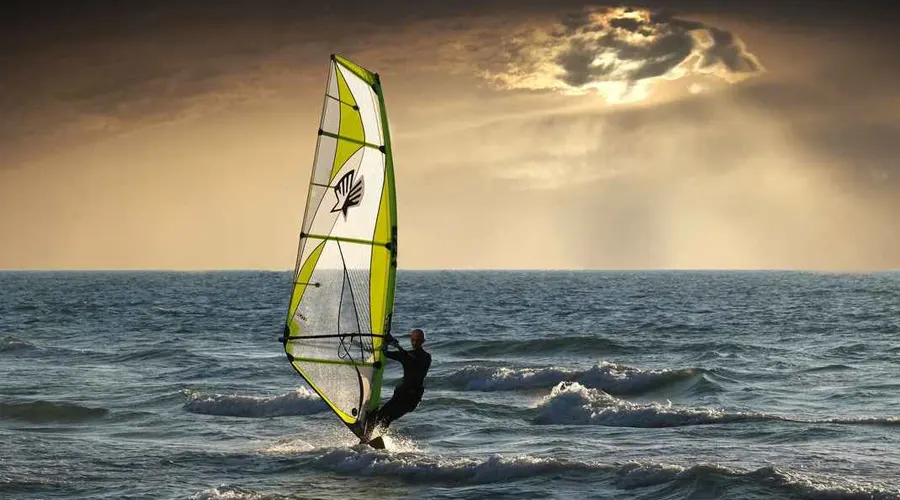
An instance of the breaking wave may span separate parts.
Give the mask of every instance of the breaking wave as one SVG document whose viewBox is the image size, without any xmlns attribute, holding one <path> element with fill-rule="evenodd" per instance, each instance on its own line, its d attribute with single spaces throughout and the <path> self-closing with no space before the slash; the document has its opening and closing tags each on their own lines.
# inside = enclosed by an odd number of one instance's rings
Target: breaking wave
<svg viewBox="0 0 900 500">
<path fill-rule="evenodd" d="M 708 408 L 674 408 L 671 404 L 647 403 L 634 403 L 616 398 L 600 390 L 583 386 L 576 382 L 562 382 L 553 388 L 550 395 L 544 398 L 538 405 L 535 423 L 540 424 L 584 425 L 598 425 L 616 427 L 656 428 L 729 423 L 775 421 L 801 423 L 855 425 L 900 425 L 900 418 L 894 417 L 843 418 L 821 419 L 800 419 L 756 412 L 730 412 Z"/>
<path fill-rule="evenodd" d="M 553 367 L 539 368 L 520 368 L 468 366 L 446 377 L 442 382 L 454 388 L 471 391 L 496 391 L 545 388 L 552 387 L 562 382 L 576 382 L 587 387 L 599 389 L 611 394 L 639 394 L 659 389 L 674 383 L 686 381 L 702 375 L 706 371 L 695 368 L 652 370 L 644 370 L 614 363 L 601 362 L 586 370 Z"/>
<path fill-rule="evenodd" d="M 654 403 L 637 404 L 618 399 L 600 390 L 583 386 L 576 382 L 563 382 L 554 387 L 551 393 L 539 403 L 537 416 L 535 422 L 539 424 L 600 425 L 608 426 L 654 428 L 736 422 L 782 420 L 782 418 L 758 413 L 729 413 L 712 409 L 673 408 L 670 404 L 665 405 Z"/>
</svg>

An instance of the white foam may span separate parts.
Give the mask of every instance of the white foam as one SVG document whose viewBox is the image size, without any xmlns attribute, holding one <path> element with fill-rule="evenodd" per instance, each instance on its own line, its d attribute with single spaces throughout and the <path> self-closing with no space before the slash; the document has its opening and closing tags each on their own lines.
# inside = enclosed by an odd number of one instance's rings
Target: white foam
<svg viewBox="0 0 900 500">
<path fill-rule="evenodd" d="M 262 495 L 259 493 L 236 488 L 231 488 L 224 485 L 201 491 L 191 496 L 191 500 L 254 500 L 261 499 Z"/>
<path fill-rule="evenodd" d="M 837 500 L 859 500 L 863 499 L 900 500 L 900 489 L 882 483 L 806 472 L 793 472 L 783 471 L 771 466 L 751 471 L 733 469 L 715 464 L 699 464 L 687 467 L 677 465 L 630 462 L 621 467 L 616 474 L 615 485 L 624 489 L 631 489 L 657 485 L 677 481 L 693 482 L 708 476 L 752 478 L 757 484 L 767 485 L 800 493 L 804 496 Z"/>
<path fill-rule="evenodd" d="M 807 421 L 810 423 L 829 424 L 856 425 L 884 425 L 891 426 L 900 425 L 900 417 L 863 417 L 859 418 L 837 418 L 818 420 Z"/>
<path fill-rule="evenodd" d="M 257 396 L 226 394 L 207 394 L 197 391 L 185 391 L 187 399 L 184 405 L 185 409 L 194 413 L 225 416 L 260 418 L 280 416 L 306 415 L 326 411 L 327 405 L 316 394 L 309 390 L 301 387 L 292 392 L 276 396 Z"/>
<path fill-rule="evenodd" d="M 424 450 L 420 449 L 419 443 L 411 438 L 387 431 L 381 434 L 381 436 L 385 445 L 385 450 L 396 453 L 420 453 Z"/>
<path fill-rule="evenodd" d="M 320 428 L 313 434 L 303 435 L 302 439 L 298 437 L 284 437 L 257 450 L 261 454 L 286 456 L 306 453 L 316 450 L 332 450 L 337 448 L 352 449 L 360 452 L 375 451 L 370 446 L 360 443 L 358 438 L 348 431 L 344 425 L 336 424 Z M 419 453 L 423 451 L 415 440 L 389 430 L 381 434 L 385 445 L 384 453 Z"/>
<path fill-rule="evenodd" d="M 782 471 L 771 466 L 754 472 L 753 475 L 760 476 L 781 486 L 796 490 L 804 494 L 818 498 L 858 500 L 859 499 L 900 500 L 900 488 L 879 482 L 841 477 L 835 477 L 824 474 L 813 474 Z"/>
<path fill-rule="evenodd" d="M 577 382 L 588 387 L 600 389 L 608 393 L 621 394 L 644 392 L 679 379 L 688 378 L 696 374 L 697 370 L 692 368 L 673 370 L 645 370 L 602 361 L 587 370 L 575 370 L 567 368 L 550 367 L 542 368 L 520 368 L 468 366 L 448 377 L 451 384 L 470 391 L 497 391 L 523 389 L 533 389 L 551 387 L 562 382 Z"/>
<path fill-rule="evenodd" d="M 576 382 L 563 382 L 553 388 L 550 395 L 542 399 L 538 405 L 537 424 L 599 425 L 629 427 L 664 427 L 760 420 L 779 420 L 779 417 L 755 413 L 729 413 L 714 409 L 704 408 L 673 408 L 670 402 L 664 405 L 656 403 L 637 404 L 618 399 L 600 390 L 586 387 Z"/>
<path fill-rule="evenodd" d="M 258 450 L 261 453 L 269 455 L 276 455 L 280 456 L 293 455 L 313 450 L 317 448 L 307 441 L 296 438 L 291 437 L 280 439 L 274 443 Z"/>
</svg>

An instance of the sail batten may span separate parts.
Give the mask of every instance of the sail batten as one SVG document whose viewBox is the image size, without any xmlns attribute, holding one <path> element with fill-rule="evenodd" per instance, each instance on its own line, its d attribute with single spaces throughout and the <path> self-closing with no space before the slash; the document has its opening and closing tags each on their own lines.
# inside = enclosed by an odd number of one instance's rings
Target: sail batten
<svg viewBox="0 0 900 500">
<path fill-rule="evenodd" d="M 320 135 L 322 135 L 336 139 L 345 141 L 351 143 L 375 149 L 380 151 L 383 146 L 379 145 L 373 144 L 347 136 L 342 136 L 338 134 L 334 134 L 323 130 Z"/>
<path fill-rule="evenodd" d="M 397 223 L 393 165 L 383 94 L 378 76 L 340 56 L 333 55 L 330 64 L 296 263 L 283 341 L 286 354 L 293 367 L 328 405 L 340 419 L 357 432 L 367 413 L 379 405 L 383 367 L 381 345 L 383 336 L 390 331 L 395 281 Z"/>
</svg>

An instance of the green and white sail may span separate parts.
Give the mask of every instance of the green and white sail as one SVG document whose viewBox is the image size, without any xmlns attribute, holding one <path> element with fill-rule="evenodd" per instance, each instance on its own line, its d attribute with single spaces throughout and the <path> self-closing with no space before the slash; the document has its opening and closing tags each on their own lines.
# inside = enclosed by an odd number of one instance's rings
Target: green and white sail
<svg viewBox="0 0 900 500">
<path fill-rule="evenodd" d="M 379 406 L 383 369 L 381 348 L 382 336 L 390 331 L 394 295 L 397 243 L 395 188 L 388 124 L 379 76 L 339 56 L 332 55 L 309 189 L 283 342 L 286 353 L 293 366 L 339 417 L 358 434 L 367 413 Z"/>
</svg>

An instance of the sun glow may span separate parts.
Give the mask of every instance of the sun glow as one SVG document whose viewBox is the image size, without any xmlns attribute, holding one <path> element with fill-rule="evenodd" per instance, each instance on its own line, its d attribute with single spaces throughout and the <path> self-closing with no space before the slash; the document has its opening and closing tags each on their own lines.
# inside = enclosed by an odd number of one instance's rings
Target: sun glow
<svg viewBox="0 0 900 500">
<path fill-rule="evenodd" d="M 729 32 L 697 22 L 657 14 L 645 9 L 620 8 L 590 8 L 553 26 L 519 32 L 507 40 L 510 53 L 507 64 L 500 70 L 485 72 L 483 76 L 498 87 L 507 89 L 550 90 L 573 95 L 596 92 L 609 104 L 640 102 L 652 96 L 654 86 L 661 81 L 672 81 L 691 76 L 735 83 L 761 72 L 762 67 L 757 58 L 748 52 L 743 42 Z"/>
</svg>

